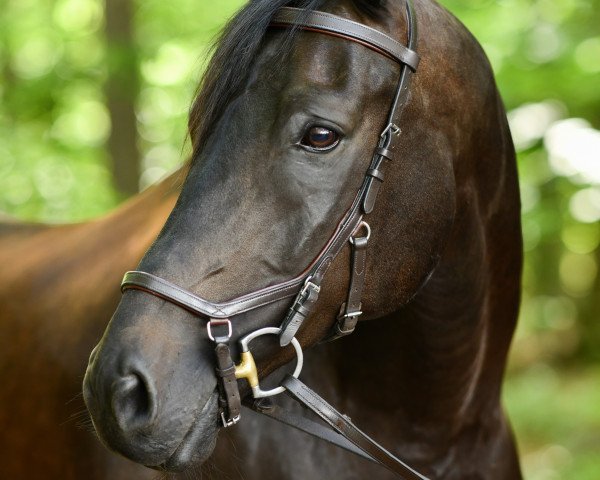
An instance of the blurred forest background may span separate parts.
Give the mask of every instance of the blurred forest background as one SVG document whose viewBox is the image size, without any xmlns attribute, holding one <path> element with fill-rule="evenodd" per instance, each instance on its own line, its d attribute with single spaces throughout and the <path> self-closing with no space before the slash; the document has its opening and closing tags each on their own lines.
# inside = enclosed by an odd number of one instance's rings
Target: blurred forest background
<svg viewBox="0 0 600 480">
<path fill-rule="evenodd" d="M 443 0 L 443 4 L 459 17 L 481 42 L 494 67 L 507 108 L 519 157 L 526 259 L 521 316 L 504 389 L 504 401 L 517 434 L 526 478 L 533 480 L 570 479 L 597 480 L 600 474 L 600 144 L 600 0 Z M 3 0 L 0 15 L 0 211 L 28 220 L 51 222 L 68 222 L 89 219 L 116 207 L 123 199 L 156 181 L 183 162 L 190 148 L 185 139 L 187 111 L 212 40 L 224 23 L 243 2 L 239 0 L 200 1 L 184 0 Z"/>
</svg>

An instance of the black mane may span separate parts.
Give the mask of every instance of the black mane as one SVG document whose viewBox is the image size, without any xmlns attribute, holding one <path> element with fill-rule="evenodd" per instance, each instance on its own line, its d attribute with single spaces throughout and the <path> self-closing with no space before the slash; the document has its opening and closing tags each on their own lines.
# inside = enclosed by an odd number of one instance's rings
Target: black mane
<svg viewBox="0 0 600 480">
<path fill-rule="evenodd" d="M 230 20 L 213 46 L 214 54 L 197 90 L 196 96 L 190 110 L 188 129 L 193 145 L 192 159 L 201 151 L 213 127 L 219 119 L 225 107 L 239 94 L 245 82 L 247 73 L 261 45 L 271 19 L 279 7 L 292 6 L 309 10 L 319 10 L 330 0 L 251 0 L 237 15 Z M 355 8 L 362 14 L 370 18 L 378 19 L 387 12 L 387 0 L 351 0 Z M 291 29 L 289 34 L 295 33 Z"/>
</svg>

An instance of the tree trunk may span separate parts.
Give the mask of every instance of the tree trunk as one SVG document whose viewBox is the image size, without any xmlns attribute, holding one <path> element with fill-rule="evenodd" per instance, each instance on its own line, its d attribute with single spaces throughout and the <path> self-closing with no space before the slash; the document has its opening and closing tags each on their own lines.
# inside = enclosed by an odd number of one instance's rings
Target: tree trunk
<svg viewBox="0 0 600 480">
<path fill-rule="evenodd" d="M 137 193 L 139 188 L 140 166 L 140 154 L 137 142 L 137 131 L 135 111 L 135 105 L 140 88 L 138 60 L 133 42 L 133 14 L 134 6 L 132 0 L 106 0 L 106 20 L 105 29 L 107 44 L 109 73 L 105 88 L 106 95 L 112 128 L 108 143 L 108 149 L 111 160 L 114 183 L 118 191 L 127 196 Z"/>
</svg>

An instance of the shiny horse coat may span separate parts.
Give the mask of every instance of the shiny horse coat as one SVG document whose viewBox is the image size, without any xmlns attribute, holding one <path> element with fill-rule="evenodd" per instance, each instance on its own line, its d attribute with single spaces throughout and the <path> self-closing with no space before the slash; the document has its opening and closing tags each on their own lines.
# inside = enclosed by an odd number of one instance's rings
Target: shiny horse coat
<svg viewBox="0 0 600 480">
<path fill-rule="evenodd" d="M 304 378 L 394 453 L 431 478 L 519 479 L 520 475 L 513 439 L 500 405 L 500 389 L 507 351 L 517 317 L 521 260 L 518 187 L 514 154 L 503 108 L 488 64 L 475 40 L 438 5 L 424 0 L 415 3 L 420 33 L 420 64 L 402 120 L 401 142 L 369 221 L 373 232 L 362 303 L 362 320 L 352 336 L 308 350 L 309 370 Z M 253 1 L 231 23 L 214 58 L 192 115 L 190 127 L 195 147 L 194 158 L 179 200 L 158 238 L 141 262 L 138 269 L 167 279 L 201 297 L 219 302 L 292 278 L 314 259 L 347 209 L 361 183 L 398 78 L 396 64 L 361 45 L 311 32 L 288 34 L 267 29 L 271 17 L 284 2 Z M 308 438 L 251 419 L 227 432 L 238 446 L 236 462 L 223 442 L 218 444 L 218 399 L 214 357 L 204 321 L 155 296 L 128 289 L 90 361 L 83 392 L 101 439 L 111 448 L 137 462 L 160 469 L 180 470 L 207 460 L 217 445 L 213 464 L 234 478 L 364 478 L 370 475 L 387 478 L 377 467 Z M 331 262 L 314 312 L 296 335 L 306 350 L 318 343 L 332 328 L 349 282 L 347 247 Z M 310 2 L 310 6 L 356 20 L 396 38 L 406 38 L 406 20 L 398 2 L 339 2 Z M 277 325 L 290 302 L 280 302 L 236 317 L 234 340 L 258 328 Z M 262 378 L 289 361 L 290 351 L 264 342 L 256 351 Z M 341 139 L 331 150 L 306 149 L 305 139 L 313 128 L 334 132 Z M 235 68 L 245 61 L 252 57 L 244 76 Z M 249 34 L 263 28 L 260 39 Z"/>
<path fill-rule="evenodd" d="M 151 479 L 156 475 L 106 450 L 90 432 L 81 392 L 81 384 L 90 350 L 97 341 L 119 300 L 120 292 L 114 285 L 124 269 L 133 268 L 153 241 L 171 210 L 179 193 L 177 174 L 133 199 L 105 217 L 74 225 L 49 225 L 0 222 L 0 382 L 0 477 L 15 480 L 45 479 L 50 480 L 105 480 Z"/>
<path fill-rule="evenodd" d="M 407 480 L 428 480 L 355 426 L 349 418 L 337 410 L 298 378 L 303 366 L 302 348 L 295 335 L 316 307 L 324 278 L 328 269 L 347 242 L 351 250 L 351 273 L 346 302 L 341 305 L 337 321 L 325 341 L 333 341 L 353 333 L 362 310 L 362 293 L 364 288 L 367 260 L 366 253 L 372 230 L 364 218 L 373 211 L 378 193 L 385 178 L 385 164 L 394 160 L 399 137 L 402 112 L 408 101 L 411 77 L 418 65 L 416 20 L 412 0 L 406 2 L 408 41 L 407 47 L 377 30 L 356 22 L 325 12 L 288 7 L 281 7 L 271 20 L 270 27 L 297 28 L 345 39 L 367 47 L 399 63 L 401 68 L 386 122 L 377 142 L 371 162 L 356 197 L 316 259 L 297 277 L 221 303 L 211 302 L 167 280 L 143 271 L 126 272 L 121 285 L 122 292 L 133 289 L 154 295 L 206 320 L 208 338 L 214 343 L 219 397 L 219 416 L 224 429 L 237 424 L 241 418 L 241 397 L 237 379 L 247 380 L 255 401 L 246 404 L 256 411 L 379 464 Z M 296 366 L 292 375 L 287 375 L 278 387 L 265 390 L 261 388 L 256 364 L 249 343 L 265 335 L 277 335 L 281 347 L 292 345 L 296 355 Z M 280 327 L 262 327 L 239 339 L 241 363 L 234 365 L 229 344 L 233 334 L 232 318 L 275 304 L 292 296 L 295 297 Z M 338 130 L 321 125 L 309 127 L 297 147 L 312 153 L 327 153 L 338 147 L 343 138 Z M 264 400 L 284 392 L 317 415 L 332 431 L 323 425 L 292 413 Z M 189 462 L 192 449 L 177 450 L 161 468 L 174 469 Z M 140 378 L 130 377 L 128 383 L 114 389 L 114 398 L 121 402 L 132 396 L 131 384 L 140 383 Z M 86 389 L 87 400 L 91 410 L 96 412 L 92 390 Z M 106 420 L 96 417 L 96 428 L 106 428 Z M 186 436 L 194 436 L 193 428 Z M 123 421 L 134 420 L 131 415 Z M 107 430 L 98 430 L 103 436 Z"/>
</svg>

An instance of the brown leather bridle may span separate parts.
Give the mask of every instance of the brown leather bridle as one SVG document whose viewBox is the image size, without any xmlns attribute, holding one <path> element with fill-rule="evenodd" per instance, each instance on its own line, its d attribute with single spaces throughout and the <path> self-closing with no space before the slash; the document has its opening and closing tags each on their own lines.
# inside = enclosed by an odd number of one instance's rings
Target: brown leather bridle
<svg viewBox="0 0 600 480">
<path fill-rule="evenodd" d="M 133 271 L 126 273 L 121 284 L 121 290 L 136 289 L 152 294 L 185 309 L 195 315 L 209 319 L 207 326 L 209 338 L 216 343 L 217 373 L 221 402 L 221 419 L 225 428 L 240 420 L 241 400 L 237 383 L 237 378 L 246 378 L 250 384 L 255 400 L 285 391 L 305 406 L 313 411 L 339 433 L 326 430 L 321 424 L 281 411 L 280 407 L 257 402 L 249 404 L 253 409 L 383 465 L 404 479 L 427 479 L 375 442 L 296 378 L 302 366 L 302 351 L 295 335 L 305 319 L 310 315 L 317 301 L 324 275 L 335 258 L 349 241 L 351 249 L 351 274 L 347 297 L 342 305 L 336 323 L 326 340 L 332 340 L 352 333 L 361 314 L 361 297 L 365 279 L 366 252 L 371 231 L 363 216 L 372 212 L 379 189 L 383 181 L 386 161 L 391 161 L 400 132 L 399 121 L 407 101 L 412 73 L 416 71 L 419 61 L 416 51 L 417 27 L 412 0 L 407 0 L 408 46 L 403 45 L 385 34 L 365 25 L 324 12 L 285 7 L 279 9 L 271 20 L 270 27 L 293 28 L 332 35 L 359 43 L 401 64 L 401 72 L 387 120 L 360 189 L 330 239 L 310 265 L 297 277 L 221 303 L 210 302 L 166 280 L 145 272 Z M 260 389 L 256 367 L 248 345 L 251 340 L 263 334 L 278 334 L 281 347 L 292 343 L 298 356 L 296 371 L 285 378 L 280 387 L 266 392 Z M 240 340 L 242 362 L 236 367 L 232 360 L 228 343 L 232 333 L 231 317 L 295 296 L 293 303 L 279 328 L 264 328 L 251 333 Z M 219 335 L 215 331 L 225 329 Z"/>
</svg>

